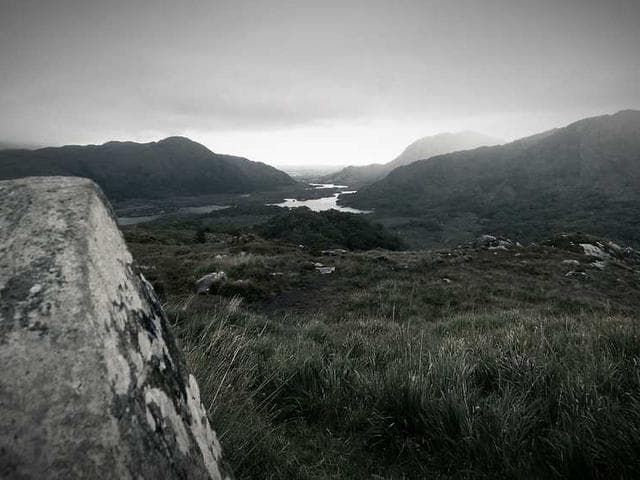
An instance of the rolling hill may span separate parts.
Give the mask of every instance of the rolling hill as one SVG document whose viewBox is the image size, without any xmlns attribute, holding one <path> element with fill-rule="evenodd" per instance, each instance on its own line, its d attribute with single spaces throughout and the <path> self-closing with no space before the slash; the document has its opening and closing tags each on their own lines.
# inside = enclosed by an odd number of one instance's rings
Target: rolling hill
<svg viewBox="0 0 640 480">
<path fill-rule="evenodd" d="M 585 119 L 561 128 L 499 146 L 487 147 L 437 156 L 396 169 L 385 178 L 341 200 L 345 205 L 376 210 L 378 215 L 419 218 L 433 230 L 442 231 L 441 240 L 452 242 L 464 240 L 477 233 L 492 232 L 515 236 L 522 239 L 536 239 L 559 231 L 578 230 L 607 236 L 637 245 L 640 240 L 640 227 L 637 220 L 640 215 L 640 111 L 626 110 L 614 114 Z M 455 223 L 462 226 L 455 235 L 447 234 Z"/>
<path fill-rule="evenodd" d="M 147 199 L 220 193 L 239 193 L 271 189 L 296 183 L 287 174 L 265 164 L 251 161 L 245 158 L 214 153 L 202 145 L 183 137 L 170 137 L 160 141 L 148 143 L 120 142 L 109 142 L 102 145 L 70 146 L 32 150 L 0 150 L 0 180 L 30 176 L 54 175 L 87 177 L 97 182 L 111 200 L 122 200 L 134 198 Z"/>
<path fill-rule="evenodd" d="M 321 181 L 327 183 L 344 184 L 352 186 L 358 186 L 372 183 L 383 178 L 395 168 L 409 164 L 419 160 L 426 159 L 436 155 L 474 148 L 485 145 L 493 145 L 499 142 L 495 139 L 475 132 L 466 131 L 455 133 L 444 133 L 419 139 L 408 146 L 400 155 L 390 162 L 383 164 L 373 164 L 362 166 L 349 166 L 337 172 L 324 176 Z"/>
</svg>

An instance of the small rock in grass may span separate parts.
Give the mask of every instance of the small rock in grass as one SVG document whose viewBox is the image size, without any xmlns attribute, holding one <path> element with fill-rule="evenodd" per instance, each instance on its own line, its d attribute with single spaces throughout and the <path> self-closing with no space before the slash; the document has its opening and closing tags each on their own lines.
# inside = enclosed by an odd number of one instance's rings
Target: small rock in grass
<svg viewBox="0 0 640 480">
<path fill-rule="evenodd" d="M 223 281 L 227 278 L 226 273 L 222 271 L 213 272 L 203 276 L 195 282 L 195 289 L 196 293 L 201 294 L 208 293 L 212 286 Z"/>
<path fill-rule="evenodd" d="M 334 266 L 320 266 L 315 269 L 321 274 L 330 274 L 336 271 Z"/>
<path fill-rule="evenodd" d="M 561 263 L 567 265 L 580 265 L 580 263 L 578 260 L 572 259 L 566 259 L 561 261 Z"/>
<path fill-rule="evenodd" d="M 580 271 L 572 271 L 574 270 L 570 271 L 565 274 L 565 277 L 576 277 L 583 278 L 588 276 L 587 273 Z"/>
</svg>

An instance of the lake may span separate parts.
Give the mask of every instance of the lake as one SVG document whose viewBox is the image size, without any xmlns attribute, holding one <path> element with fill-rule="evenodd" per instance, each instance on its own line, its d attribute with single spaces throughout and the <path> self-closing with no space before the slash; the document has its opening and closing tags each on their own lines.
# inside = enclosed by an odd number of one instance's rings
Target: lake
<svg viewBox="0 0 640 480">
<path fill-rule="evenodd" d="M 331 189 L 336 188 L 345 189 L 349 187 L 346 185 L 326 184 L 312 183 L 308 184 L 315 189 Z"/>
<path fill-rule="evenodd" d="M 291 198 L 285 198 L 283 202 L 266 205 L 277 206 L 287 208 L 294 208 L 307 207 L 313 211 L 323 211 L 332 209 L 343 212 L 348 213 L 364 214 L 371 213 L 370 211 L 361 210 L 349 207 L 344 207 L 337 204 L 338 196 L 345 194 L 353 194 L 357 191 L 343 191 L 332 194 L 331 196 L 316 199 L 302 200 Z M 328 184 L 310 184 L 313 188 L 318 189 L 343 188 L 348 188 L 347 186 Z"/>
<path fill-rule="evenodd" d="M 314 211 L 323 211 L 333 209 L 347 213 L 366 214 L 372 212 L 348 207 L 344 207 L 337 204 L 338 196 L 342 194 L 352 194 L 357 192 L 355 191 L 343 190 L 328 196 L 315 199 L 304 200 L 300 200 L 293 198 L 285 198 L 283 202 L 266 205 L 290 208 L 307 207 Z M 119 216 L 117 219 L 119 225 L 123 226 L 132 225 L 149 222 L 164 217 L 169 216 L 192 215 L 205 214 L 210 212 L 229 208 L 229 206 L 215 205 L 203 205 L 205 206 L 183 207 L 170 212 L 144 216 Z M 324 184 L 310 183 L 310 187 L 317 190 L 328 189 L 348 189 L 347 185 Z M 245 194 L 240 197 L 246 197 L 250 194 Z"/>
</svg>

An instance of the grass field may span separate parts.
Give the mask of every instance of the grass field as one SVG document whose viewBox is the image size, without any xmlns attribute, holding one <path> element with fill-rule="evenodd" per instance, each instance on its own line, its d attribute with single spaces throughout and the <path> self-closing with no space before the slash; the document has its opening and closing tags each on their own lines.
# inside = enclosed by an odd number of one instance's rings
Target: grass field
<svg viewBox="0 0 640 480">
<path fill-rule="evenodd" d="M 138 227 L 126 230 L 126 237 L 143 272 L 157 287 L 191 368 L 198 379 L 212 424 L 221 438 L 225 454 L 239 479 L 423 478 L 633 478 L 640 469 L 640 333 L 637 311 L 640 306 L 640 268 L 636 256 L 612 256 L 602 265 L 566 239 L 543 245 L 497 249 L 465 247 L 452 250 L 405 252 L 318 252 L 266 240 L 253 235 L 207 234 L 205 243 L 192 243 L 193 232 Z M 206 295 L 193 295 L 193 282 L 202 274 L 224 270 L 227 278 Z M 318 263 L 337 267 L 333 274 L 321 275 L 314 267 Z"/>
</svg>

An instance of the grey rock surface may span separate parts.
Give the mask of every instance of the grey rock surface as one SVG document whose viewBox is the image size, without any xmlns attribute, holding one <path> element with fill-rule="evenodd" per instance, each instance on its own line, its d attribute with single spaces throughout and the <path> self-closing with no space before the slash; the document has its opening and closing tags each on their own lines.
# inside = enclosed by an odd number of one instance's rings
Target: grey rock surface
<svg viewBox="0 0 640 480">
<path fill-rule="evenodd" d="M 210 292 L 211 286 L 218 285 L 227 278 L 226 273 L 222 271 L 209 273 L 198 279 L 195 283 L 195 289 L 196 293 L 201 294 Z"/>
<path fill-rule="evenodd" d="M 73 479 L 77 478 L 160 479 L 228 479 L 223 463 L 220 446 L 199 397 L 198 384 L 189 374 L 150 284 L 137 271 L 109 207 L 98 187 L 89 180 L 70 177 L 33 177 L 0 183 L 0 479 Z"/>
</svg>

